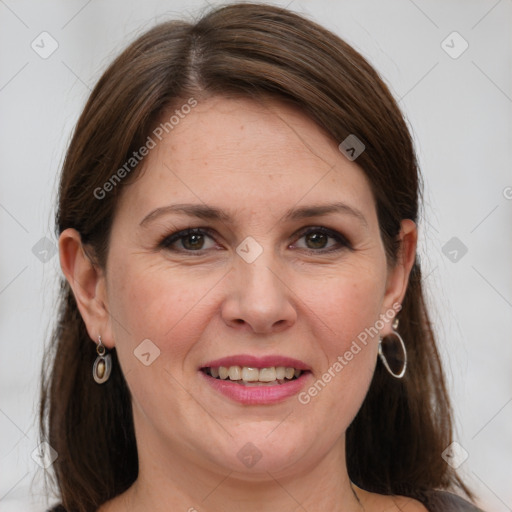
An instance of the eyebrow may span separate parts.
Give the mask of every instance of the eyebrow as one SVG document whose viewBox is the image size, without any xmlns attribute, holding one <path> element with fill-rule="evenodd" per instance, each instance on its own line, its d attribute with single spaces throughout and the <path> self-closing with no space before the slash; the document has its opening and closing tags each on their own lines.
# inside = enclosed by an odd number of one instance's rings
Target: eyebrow
<svg viewBox="0 0 512 512">
<path fill-rule="evenodd" d="M 228 223 L 233 223 L 232 217 L 226 212 L 218 208 L 202 204 L 184 203 L 186 204 L 177 204 L 160 207 L 152 211 L 140 222 L 140 226 L 144 226 L 150 222 L 164 215 L 172 213 L 183 214 L 190 216 L 212 221 L 216 220 Z M 368 228 L 368 224 L 362 212 L 357 209 L 342 202 L 336 202 L 334 203 L 306 206 L 288 210 L 281 219 L 285 221 L 293 221 L 335 213 L 339 213 L 351 216 L 355 218 Z"/>
</svg>

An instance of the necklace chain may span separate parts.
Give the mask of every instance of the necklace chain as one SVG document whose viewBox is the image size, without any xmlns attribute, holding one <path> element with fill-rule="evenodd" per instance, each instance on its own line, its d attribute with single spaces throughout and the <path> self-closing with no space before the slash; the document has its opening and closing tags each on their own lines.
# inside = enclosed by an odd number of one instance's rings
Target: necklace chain
<svg viewBox="0 0 512 512">
<path fill-rule="evenodd" d="M 358 503 L 361 510 L 365 511 L 365 508 L 361 502 L 352 484 L 352 482 L 350 482 L 350 486 L 355 497 Z"/>
</svg>

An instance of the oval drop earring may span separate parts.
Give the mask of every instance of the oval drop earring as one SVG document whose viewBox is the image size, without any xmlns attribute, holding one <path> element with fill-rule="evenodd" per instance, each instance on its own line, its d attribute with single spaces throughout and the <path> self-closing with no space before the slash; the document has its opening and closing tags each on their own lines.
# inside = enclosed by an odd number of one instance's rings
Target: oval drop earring
<svg viewBox="0 0 512 512">
<path fill-rule="evenodd" d="M 111 355 L 106 353 L 106 349 L 101 340 L 101 336 L 98 336 L 98 343 L 96 349 L 98 355 L 94 363 L 92 372 L 94 380 L 99 384 L 103 384 L 109 379 L 111 372 L 112 365 L 111 360 Z"/>
</svg>

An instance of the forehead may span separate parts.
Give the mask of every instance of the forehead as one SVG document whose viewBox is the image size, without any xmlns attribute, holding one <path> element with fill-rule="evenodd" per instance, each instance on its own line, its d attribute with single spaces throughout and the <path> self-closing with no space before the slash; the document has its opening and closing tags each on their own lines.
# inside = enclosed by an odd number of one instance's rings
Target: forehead
<svg viewBox="0 0 512 512">
<path fill-rule="evenodd" d="M 210 204 L 230 204 L 239 208 L 250 207 L 254 201 L 254 208 L 288 209 L 303 198 L 316 203 L 322 200 L 338 200 L 350 197 L 359 203 L 373 203 L 370 187 L 362 170 L 342 155 L 335 142 L 313 121 L 296 108 L 274 100 L 257 101 L 240 98 L 213 97 L 198 102 L 188 113 L 173 117 L 173 123 L 165 124 L 173 113 L 168 113 L 162 117 L 163 134 L 160 140 L 153 135 L 156 145 L 145 158 L 142 176 L 127 187 L 120 200 L 130 202 L 130 210 L 138 211 L 139 216 L 149 209 L 176 202 L 192 201 Z"/>
</svg>

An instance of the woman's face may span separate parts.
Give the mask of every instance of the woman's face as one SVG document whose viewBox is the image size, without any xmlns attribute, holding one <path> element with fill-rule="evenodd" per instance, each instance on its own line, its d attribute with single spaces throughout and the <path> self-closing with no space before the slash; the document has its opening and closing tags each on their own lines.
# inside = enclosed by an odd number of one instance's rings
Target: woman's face
<svg viewBox="0 0 512 512">
<path fill-rule="evenodd" d="M 337 464 L 343 454 L 344 433 L 360 407 L 373 376 L 379 339 L 364 332 L 377 324 L 382 335 L 391 331 L 389 321 L 403 295 L 407 276 L 402 266 L 388 269 L 371 189 L 360 167 L 347 159 L 315 123 L 291 107 L 271 101 L 263 105 L 249 100 L 218 98 L 201 101 L 149 151 L 142 176 L 124 189 L 114 219 L 106 271 L 106 303 L 110 315 L 108 324 L 98 329 L 106 345 L 116 347 L 122 370 L 130 389 L 141 464 L 175 464 L 179 461 L 254 478 L 305 470 L 327 457 Z M 298 379 L 288 379 L 294 372 L 281 367 L 303 370 Z M 175 233 L 191 228 L 198 231 L 180 236 Z M 228 373 L 235 381 L 214 378 Z"/>
</svg>

